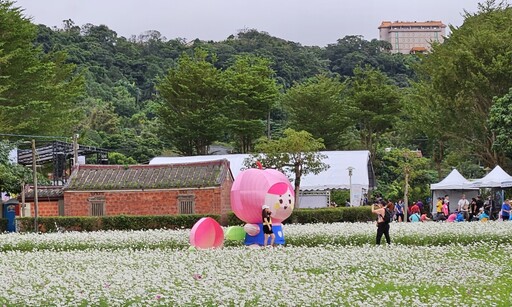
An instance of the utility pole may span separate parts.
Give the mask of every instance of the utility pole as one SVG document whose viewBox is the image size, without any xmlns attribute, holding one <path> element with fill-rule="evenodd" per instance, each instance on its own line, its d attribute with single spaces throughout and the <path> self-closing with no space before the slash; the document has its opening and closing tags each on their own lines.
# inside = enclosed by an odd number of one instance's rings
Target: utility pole
<svg viewBox="0 0 512 307">
<path fill-rule="evenodd" d="M 270 141 L 271 137 L 271 126 L 270 122 L 271 118 L 270 109 L 267 114 L 267 137 Z"/>
<path fill-rule="evenodd" d="M 36 156 L 36 152 L 35 141 L 33 138 L 32 143 L 32 165 L 33 171 L 34 191 L 34 227 L 35 233 L 38 233 L 38 194 L 37 175 Z"/>
<path fill-rule="evenodd" d="M 22 199 L 20 211 L 20 216 L 23 217 L 24 217 L 25 205 L 26 207 L 25 200 L 25 183 L 26 182 L 22 181 L 21 186 L 21 197 Z"/>
<path fill-rule="evenodd" d="M 79 165 L 78 164 L 78 147 L 79 149 L 78 140 L 78 134 L 73 134 L 73 166 Z"/>
<path fill-rule="evenodd" d="M 356 206 L 355 203 L 354 201 L 353 203 L 352 190 L 352 179 L 353 171 L 355 168 L 351 166 L 350 166 L 346 169 L 348 170 L 349 180 L 349 198 L 350 206 Z M 357 204 L 358 207 L 361 204 Z"/>
</svg>

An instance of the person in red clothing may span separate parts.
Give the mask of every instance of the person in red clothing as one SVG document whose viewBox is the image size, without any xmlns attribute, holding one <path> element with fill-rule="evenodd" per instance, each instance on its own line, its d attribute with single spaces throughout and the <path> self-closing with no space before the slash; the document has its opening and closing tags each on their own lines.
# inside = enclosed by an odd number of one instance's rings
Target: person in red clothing
<svg viewBox="0 0 512 307">
<path fill-rule="evenodd" d="M 420 209 L 416 202 L 415 201 L 411 207 L 410 212 L 411 210 L 411 215 L 416 213 L 420 214 Z"/>
<path fill-rule="evenodd" d="M 430 221 L 433 220 L 429 218 L 426 213 L 423 213 L 420 218 L 421 223 L 422 222 Z"/>
</svg>

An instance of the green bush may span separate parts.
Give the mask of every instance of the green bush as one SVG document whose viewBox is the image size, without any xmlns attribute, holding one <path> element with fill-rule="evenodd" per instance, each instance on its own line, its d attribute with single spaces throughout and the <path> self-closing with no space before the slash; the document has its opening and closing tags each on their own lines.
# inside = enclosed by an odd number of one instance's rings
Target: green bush
<svg viewBox="0 0 512 307">
<path fill-rule="evenodd" d="M 8 220 L 4 218 L 0 218 L 0 232 L 4 232 L 8 230 L 7 229 Z"/>
<path fill-rule="evenodd" d="M 367 206 L 363 206 L 361 207 L 350 207 L 328 208 L 302 209 L 296 209 L 288 219 L 283 222 L 284 224 L 291 223 L 299 224 L 314 223 L 324 223 L 347 222 L 364 222 L 374 220 L 376 216 L 372 216 L 371 208 Z M 228 215 L 228 225 L 242 225 L 246 222 L 241 221 L 232 211 Z"/>
<path fill-rule="evenodd" d="M 39 217 L 38 222 L 39 232 L 43 233 L 50 232 L 56 232 L 60 230 L 69 231 L 87 231 L 110 230 L 126 230 L 167 229 L 190 228 L 202 217 L 211 217 L 217 221 L 220 221 L 220 215 L 176 215 L 154 216 L 139 216 L 119 215 L 117 216 L 85 217 Z M 34 217 L 17 218 L 19 232 L 34 232 Z"/>
</svg>

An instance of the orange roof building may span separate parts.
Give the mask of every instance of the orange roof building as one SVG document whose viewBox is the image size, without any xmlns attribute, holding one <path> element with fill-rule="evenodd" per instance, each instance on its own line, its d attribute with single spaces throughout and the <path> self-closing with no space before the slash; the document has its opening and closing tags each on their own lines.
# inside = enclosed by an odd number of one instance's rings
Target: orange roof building
<svg viewBox="0 0 512 307">
<path fill-rule="evenodd" d="M 439 21 L 412 22 L 406 21 L 397 21 L 393 22 L 389 21 L 383 21 L 379 27 L 379 34 L 380 40 L 386 41 L 390 43 L 392 47 L 391 52 L 396 53 L 408 54 L 413 53 L 420 53 L 430 51 L 432 42 L 437 42 L 442 43 L 446 34 L 446 25 Z"/>
</svg>

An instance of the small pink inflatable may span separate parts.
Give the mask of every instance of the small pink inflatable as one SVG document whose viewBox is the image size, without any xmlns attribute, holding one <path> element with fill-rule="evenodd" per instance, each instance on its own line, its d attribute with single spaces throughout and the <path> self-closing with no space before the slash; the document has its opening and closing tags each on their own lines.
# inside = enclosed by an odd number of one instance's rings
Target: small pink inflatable
<svg viewBox="0 0 512 307">
<path fill-rule="evenodd" d="M 223 229 L 217 221 L 210 217 L 204 217 L 194 224 L 191 230 L 190 235 L 190 244 L 196 248 L 200 249 L 217 248 L 223 246 L 224 234 Z"/>
</svg>

